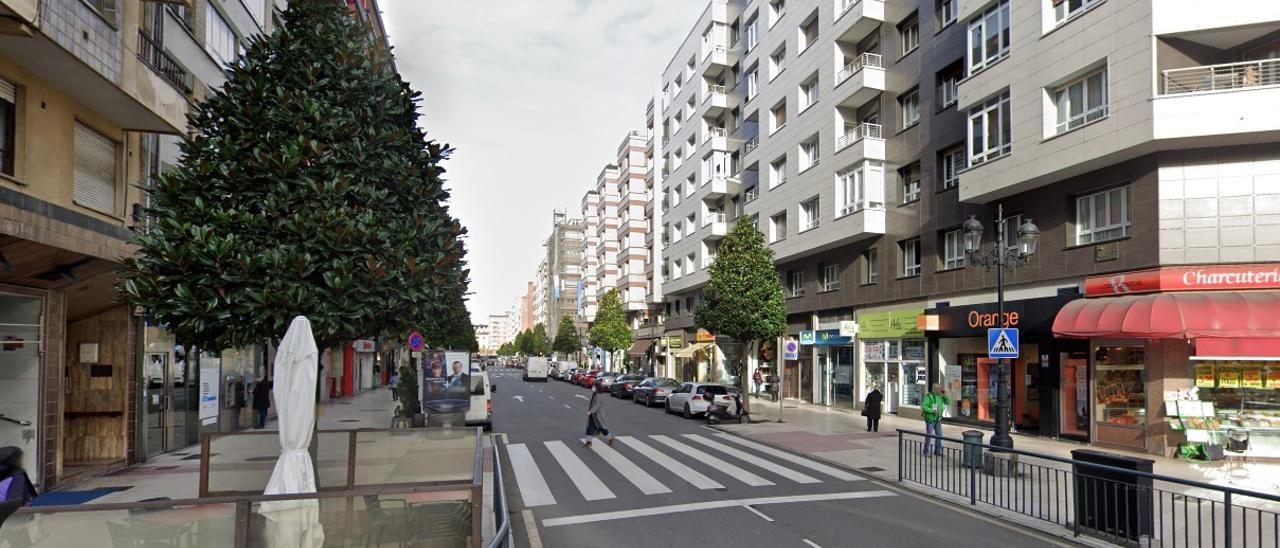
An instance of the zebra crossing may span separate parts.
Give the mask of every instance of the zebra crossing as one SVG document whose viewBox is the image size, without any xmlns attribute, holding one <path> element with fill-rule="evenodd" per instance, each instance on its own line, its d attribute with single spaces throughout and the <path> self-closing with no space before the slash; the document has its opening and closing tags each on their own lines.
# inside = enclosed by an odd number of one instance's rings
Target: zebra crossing
<svg viewBox="0 0 1280 548">
<path fill-rule="evenodd" d="M 559 440 L 506 444 L 507 457 L 515 476 L 515 483 L 526 508 L 557 505 L 557 496 L 548 485 L 544 467 L 566 475 L 574 488 L 558 495 L 563 499 L 608 500 L 621 496 L 668 494 L 687 485 L 699 490 L 722 489 L 727 485 L 741 484 L 750 487 L 765 487 L 788 483 L 813 485 L 831 481 L 846 482 L 860 481 L 864 478 L 832 466 L 727 433 L 674 435 L 618 436 L 613 447 L 598 441 L 588 450 Z M 605 477 L 619 476 L 625 480 L 609 486 L 601 477 L 604 469 L 614 471 Z M 711 475 L 698 470 L 686 463 L 696 463 Z"/>
</svg>

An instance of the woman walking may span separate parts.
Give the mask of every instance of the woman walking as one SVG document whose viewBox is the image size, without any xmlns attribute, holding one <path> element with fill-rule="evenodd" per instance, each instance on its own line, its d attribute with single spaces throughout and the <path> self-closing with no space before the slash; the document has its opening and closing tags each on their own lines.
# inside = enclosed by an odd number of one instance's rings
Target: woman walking
<svg viewBox="0 0 1280 548">
<path fill-rule="evenodd" d="M 588 412 L 588 418 L 585 437 L 582 440 L 583 447 L 590 448 L 592 445 L 592 437 L 598 433 L 602 435 L 608 445 L 612 445 L 614 439 L 606 425 L 603 408 L 607 399 L 599 395 L 606 391 L 603 387 L 593 391 L 592 396 L 590 400 Z"/>
<path fill-rule="evenodd" d="M 881 410 L 883 399 L 883 395 L 878 388 L 873 386 L 872 391 L 868 393 L 864 401 L 864 408 L 861 414 L 866 417 L 867 427 L 867 432 L 878 432 L 878 424 L 881 417 Z"/>
<path fill-rule="evenodd" d="M 255 411 L 255 429 L 261 429 L 265 428 L 268 415 L 268 410 L 270 406 L 270 388 L 264 376 L 259 376 L 252 391 L 252 406 Z"/>
</svg>

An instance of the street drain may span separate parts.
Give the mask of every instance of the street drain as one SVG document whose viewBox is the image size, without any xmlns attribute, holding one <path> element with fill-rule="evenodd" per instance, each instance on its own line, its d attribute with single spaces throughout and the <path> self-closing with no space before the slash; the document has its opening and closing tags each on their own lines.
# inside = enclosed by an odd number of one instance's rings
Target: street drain
<svg viewBox="0 0 1280 548">
<path fill-rule="evenodd" d="M 244 459 L 247 462 L 264 462 L 273 461 L 277 460 L 277 457 L 271 456 L 260 456 L 258 457 L 252 457 Z"/>
<path fill-rule="evenodd" d="M 872 466 L 867 467 L 862 467 L 858 469 L 868 472 L 881 472 L 886 470 L 879 467 Z"/>
<path fill-rule="evenodd" d="M 338 421 L 338 422 L 347 423 L 362 422 L 358 419 L 343 419 Z"/>
</svg>

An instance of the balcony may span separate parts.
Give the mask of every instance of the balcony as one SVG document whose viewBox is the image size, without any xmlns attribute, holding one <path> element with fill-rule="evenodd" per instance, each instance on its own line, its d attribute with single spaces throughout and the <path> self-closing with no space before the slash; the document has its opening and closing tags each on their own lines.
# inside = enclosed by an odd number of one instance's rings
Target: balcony
<svg viewBox="0 0 1280 548">
<path fill-rule="evenodd" d="M 712 76 L 717 76 L 732 66 L 733 62 L 732 55 L 724 45 L 714 45 L 709 47 L 702 61 L 702 72 L 707 75 Z"/>
<path fill-rule="evenodd" d="M 721 85 L 710 85 L 703 97 L 703 101 L 707 106 L 707 110 L 705 116 L 712 117 L 718 116 L 733 106 L 731 103 L 732 98 L 727 92 L 725 86 Z"/>
<path fill-rule="evenodd" d="M 835 23 L 834 28 L 840 40 L 856 42 L 874 30 L 885 21 L 885 0 L 839 0 L 835 5 Z"/>
<path fill-rule="evenodd" d="M 138 56 L 140 60 L 154 71 L 166 82 L 185 95 L 191 94 L 193 87 L 193 79 L 191 74 L 146 33 L 139 31 L 138 37 L 139 39 Z"/>
<path fill-rule="evenodd" d="M 1280 62 L 1280 58 L 1231 63 L 1166 69 L 1160 72 L 1160 94 L 1153 99 L 1153 135 L 1155 139 L 1179 139 L 1198 138 L 1208 144 L 1229 136 L 1231 144 L 1271 142 L 1280 137 Z"/>
<path fill-rule="evenodd" d="M 717 213 L 711 222 L 706 225 L 710 228 L 702 239 L 705 241 L 715 241 L 724 238 L 728 232 L 728 224 L 723 213 Z"/>
<path fill-rule="evenodd" d="M 853 58 L 844 68 L 837 73 L 835 81 L 836 92 L 841 98 L 840 105 L 851 108 L 858 108 L 886 89 L 885 78 L 885 71 L 882 66 L 882 56 L 874 53 L 861 53 Z"/>
<path fill-rule="evenodd" d="M 740 190 L 741 185 L 739 179 L 735 177 L 726 177 L 722 175 L 716 175 L 709 178 L 705 185 L 707 189 L 707 193 L 705 197 L 716 199 L 731 195 L 736 195 Z"/>
<path fill-rule="evenodd" d="M 741 147 L 741 151 L 740 155 L 744 158 L 751 152 L 757 148 L 759 144 L 759 140 L 758 136 L 752 136 L 745 141 Z"/>
<path fill-rule="evenodd" d="M 853 148 L 855 155 L 863 159 L 885 160 L 885 142 L 883 136 L 883 128 L 880 124 L 863 123 L 861 124 L 845 124 L 844 133 L 836 142 L 837 153 L 841 153 L 847 149 Z"/>
</svg>

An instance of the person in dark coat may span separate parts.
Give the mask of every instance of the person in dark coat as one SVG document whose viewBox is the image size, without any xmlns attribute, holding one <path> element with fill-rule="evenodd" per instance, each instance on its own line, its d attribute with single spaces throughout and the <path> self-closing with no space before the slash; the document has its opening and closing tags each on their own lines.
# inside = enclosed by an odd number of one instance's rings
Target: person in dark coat
<svg viewBox="0 0 1280 548">
<path fill-rule="evenodd" d="M 881 411 L 883 399 L 883 394 L 879 391 L 878 387 L 874 387 L 867 395 L 864 401 L 864 408 L 862 413 L 866 418 L 868 432 L 878 432 L 878 424 L 881 417 Z"/>
<path fill-rule="evenodd" d="M 605 402 L 608 398 L 600 396 L 608 390 L 603 387 L 599 387 L 594 389 L 590 400 L 587 414 L 588 418 L 585 436 L 582 440 L 583 447 L 588 448 L 592 447 L 592 437 L 598 433 L 603 436 L 607 444 L 611 446 L 613 445 L 614 438 L 608 428 L 605 420 L 604 407 Z"/>
<path fill-rule="evenodd" d="M 252 405 L 256 415 L 255 428 L 260 429 L 265 428 L 270 404 L 270 390 L 267 382 L 264 377 L 259 377 L 255 383 L 252 393 L 253 397 Z"/>
</svg>

